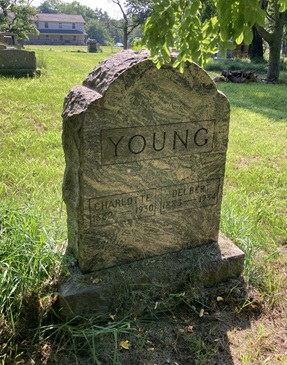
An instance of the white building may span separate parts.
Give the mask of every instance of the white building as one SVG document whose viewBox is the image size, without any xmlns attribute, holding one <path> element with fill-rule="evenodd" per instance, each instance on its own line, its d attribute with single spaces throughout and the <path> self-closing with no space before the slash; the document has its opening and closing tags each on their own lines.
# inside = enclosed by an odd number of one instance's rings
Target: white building
<svg viewBox="0 0 287 365">
<path fill-rule="evenodd" d="M 81 15 L 57 14 L 46 14 L 40 13 L 33 17 L 33 21 L 37 28 L 40 33 L 39 35 L 29 35 L 29 40 L 24 42 L 26 44 L 51 45 L 85 45 L 85 33 L 84 29 L 85 21 Z"/>
</svg>

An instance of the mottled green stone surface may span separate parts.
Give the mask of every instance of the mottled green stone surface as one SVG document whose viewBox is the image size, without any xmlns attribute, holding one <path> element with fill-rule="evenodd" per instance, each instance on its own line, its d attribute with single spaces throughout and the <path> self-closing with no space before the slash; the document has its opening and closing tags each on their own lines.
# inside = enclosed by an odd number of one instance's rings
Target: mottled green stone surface
<svg viewBox="0 0 287 365">
<path fill-rule="evenodd" d="M 63 186 L 63 196 L 67 206 L 69 243 L 78 260 L 81 271 L 85 273 L 212 243 L 218 240 L 222 192 L 228 137 L 229 115 L 229 104 L 225 96 L 217 90 L 215 85 L 205 71 L 193 63 L 188 63 L 183 74 L 169 65 L 158 70 L 148 58 L 148 52 L 123 51 L 99 64 L 84 81 L 82 86 L 75 86 L 66 97 L 63 114 L 63 143 L 66 161 L 66 168 Z"/>
</svg>

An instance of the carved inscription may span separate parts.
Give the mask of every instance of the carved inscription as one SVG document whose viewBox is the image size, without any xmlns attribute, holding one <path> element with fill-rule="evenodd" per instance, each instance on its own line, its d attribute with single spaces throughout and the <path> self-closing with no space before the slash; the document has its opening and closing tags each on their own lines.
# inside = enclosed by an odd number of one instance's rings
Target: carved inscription
<svg viewBox="0 0 287 365">
<path fill-rule="evenodd" d="M 193 153 L 211 152 L 213 147 L 214 125 L 214 121 L 199 121 L 197 122 L 179 123 L 154 126 L 125 128 L 107 129 L 101 130 L 101 161 L 102 165 L 116 164 L 125 163 L 133 161 L 153 159 L 160 159 L 166 157 L 171 157 Z"/>
<path fill-rule="evenodd" d="M 90 212 L 90 227 L 111 224 L 119 222 L 153 216 L 157 214 L 164 214 L 169 212 L 203 207 L 216 204 L 218 200 L 218 196 L 220 180 L 217 179 L 193 183 L 189 183 L 165 187 L 158 189 L 152 189 L 124 194 L 120 194 L 102 197 L 93 198 L 89 200 Z M 160 198 L 160 205 L 157 209 L 156 200 L 158 194 Z"/>
<path fill-rule="evenodd" d="M 161 213 L 166 213 L 171 211 L 186 210 L 184 209 L 198 208 L 210 205 L 213 205 L 217 203 L 219 188 L 219 179 L 213 179 L 215 180 L 200 181 L 202 182 L 184 184 L 165 187 L 161 188 Z"/>
<path fill-rule="evenodd" d="M 136 218 L 141 218 L 155 215 L 156 203 L 156 188 L 143 191 L 133 192 L 125 194 L 121 194 L 90 199 L 89 203 L 90 209 L 90 219 L 91 227 L 102 225 L 111 224 Z"/>
</svg>

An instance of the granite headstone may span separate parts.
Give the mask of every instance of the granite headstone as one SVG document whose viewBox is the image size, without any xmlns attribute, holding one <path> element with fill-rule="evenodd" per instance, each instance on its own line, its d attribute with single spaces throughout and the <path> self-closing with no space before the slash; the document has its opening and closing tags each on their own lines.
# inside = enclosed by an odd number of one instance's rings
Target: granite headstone
<svg viewBox="0 0 287 365">
<path fill-rule="evenodd" d="M 85 79 L 82 86 L 77 86 L 71 89 L 65 100 L 63 114 L 63 143 L 66 165 L 63 187 L 63 196 L 67 207 L 69 244 L 67 252 L 74 264 L 69 267 L 71 276 L 63 278 L 59 290 L 60 306 L 65 317 L 103 312 L 110 313 L 119 301 L 130 302 L 128 295 L 134 296 L 134 291 L 141 292 L 140 298 L 147 297 L 149 303 L 189 287 L 207 287 L 241 274 L 244 262 L 244 253 L 219 232 L 222 193 L 228 138 L 229 116 L 229 102 L 217 88 L 206 72 L 194 63 L 187 63 L 183 73 L 169 64 L 158 70 L 149 58 L 148 51 L 136 52 L 129 50 L 117 54 L 99 64 Z"/>
<path fill-rule="evenodd" d="M 102 62 L 87 76 L 82 85 L 71 89 L 65 100 L 63 115 L 63 142 L 66 164 L 66 168 L 63 186 L 63 196 L 67 207 L 69 244 L 78 260 L 81 271 L 85 273 L 209 244 L 218 241 L 223 184 L 228 138 L 229 116 L 229 101 L 217 88 L 206 72 L 194 63 L 187 63 L 183 73 L 169 64 L 158 70 L 149 58 L 148 52 L 143 50 L 139 52 L 123 51 Z"/>
</svg>

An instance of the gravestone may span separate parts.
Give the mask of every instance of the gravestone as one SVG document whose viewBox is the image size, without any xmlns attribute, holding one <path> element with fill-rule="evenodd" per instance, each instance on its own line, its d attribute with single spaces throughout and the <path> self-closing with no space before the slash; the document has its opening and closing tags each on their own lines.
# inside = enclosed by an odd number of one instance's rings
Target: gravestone
<svg viewBox="0 0 287 365">
<path fill-rule="evenodd" d="M 161 279 L 167 286 L 171 280 L 175 291 L 179 276 L 181 286 L 188 275 L 190 282 L 200 281 L 199 285 L 212 285 L 216 282 L 241 273 L 244 254 L 229 241 L 219 236 L 220 214 L 228 137 L 229 117 L 229 102 L 217 88 L 205 71 L 194 63 L 187 63 L 183 74 L 169 64 L 158 70 L 149 58 L 148 51 L 135 52 L 130 50 L 121 52 L 99 64 L 85 79 L 82 86 L 77 86 L 71 89 L 65 100 L 63 115 L 63 143 L 66 165 L 63 187 L 63 195 L 67 208 L 69 246 L 78 262 L 79 270 L 75 275 L 76 279 L 62 285 L 61 295 L 74 313 L 98 307 L 96 303 L 104 293 L 99 308 L 116 287 L 118 269 L 132 285 Z M 83 296 L 87 299 L 83 305 Z"/>
<path fill-rule="evenodd" d="M 96 39 L 88 39 L 87 42 L 87 49 L 89 53 L 94 53 L 98 52 L 100 48 L 100 44 L 98 43 Z"/>
<path fill-rule="evenodd" d="M 25 76 L 30 75 L 28 76 L 33 76 L 36 69 L 36 61 L 35 52 L 31 51 L 20 50 L 12 49 L 0 49 L 0 75 Z"/>
</svg>

